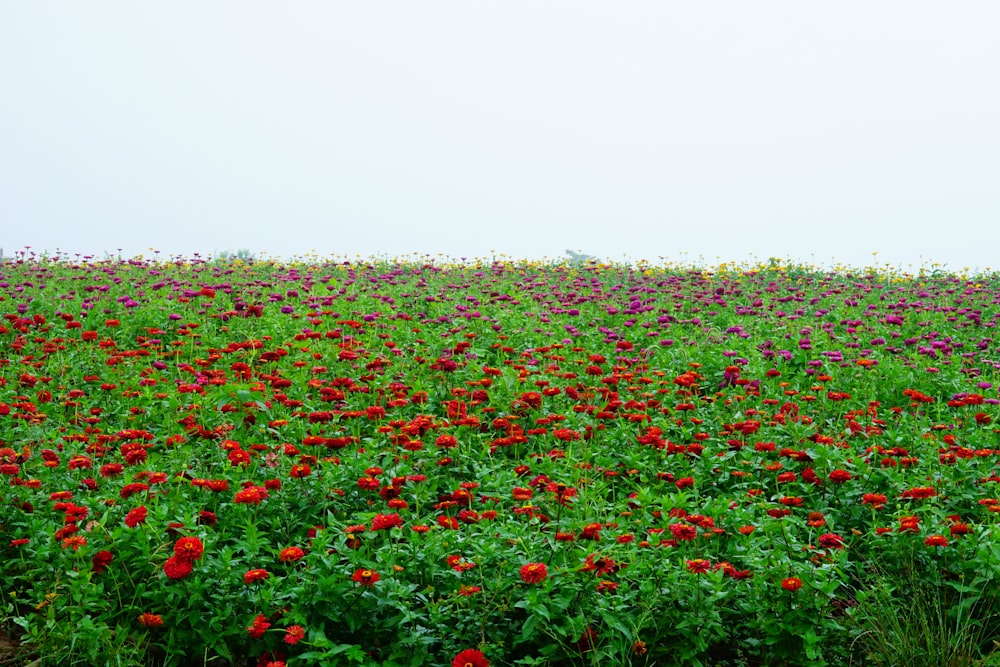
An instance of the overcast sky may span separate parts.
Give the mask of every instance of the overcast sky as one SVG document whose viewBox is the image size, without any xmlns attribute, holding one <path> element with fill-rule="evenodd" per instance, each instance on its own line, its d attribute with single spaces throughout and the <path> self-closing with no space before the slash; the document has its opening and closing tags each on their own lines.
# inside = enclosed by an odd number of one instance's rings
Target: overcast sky
<svg viewBox="0 0 1000 667">
<path fill-rule="evenodd" d="M 8 256 L 24 248 L 86 254 L 204 255 L 244 249 L 273 256 L 404 256 L 561 258 L 567 248 L 607 259 L 717 264 L 775 257 L 819 264 L 1000 268 L 1000 38 L 1000 3 L 993 1 L 702 2 L 508 1 L 309 2 L 193 1 L 147 2 L 0 0 L 0 244 Z"/>
</svg>

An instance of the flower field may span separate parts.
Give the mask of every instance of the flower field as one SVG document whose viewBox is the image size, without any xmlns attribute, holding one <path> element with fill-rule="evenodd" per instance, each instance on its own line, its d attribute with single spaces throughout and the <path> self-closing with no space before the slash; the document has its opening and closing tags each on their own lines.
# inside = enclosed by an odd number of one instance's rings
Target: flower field
<svg viewBox="0 0 1000 667">
<path fill-rule="evenodd" d="M 0 628 L 18 647 L 4 664 L 237 665 L 761 665 L 899 664 L 909 650 L 935 664 L 994 664 L 1000 547 L 1000 441 L 998 435 L 1000 276 L 921 271 L 915 275 L 869 269 L 829 271 L 776 264 L 712 268 L 511 262 L 361 262 L 122 261 L 73 263 L 57 256 L 0 263 Z"/>
</svg>

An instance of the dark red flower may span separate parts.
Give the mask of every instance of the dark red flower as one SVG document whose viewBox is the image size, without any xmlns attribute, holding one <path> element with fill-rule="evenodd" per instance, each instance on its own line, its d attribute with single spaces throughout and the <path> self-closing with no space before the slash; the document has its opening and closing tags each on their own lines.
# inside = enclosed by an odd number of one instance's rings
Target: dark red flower
<svg viewBox="0 0 1000 667">
<path fill-rule="evenodd" d="M 167 577 L 173 580 L 177 580 L 182 579 L 190 575 L 193 569 L 192 562 L 189 560 L 183 559 L 176 556 L 172 556 L 164 563 L 163 570 Z"/>
<path fill-rule="evenodd" d="M 95 574 L 101 574 L 107 566 L 111 563 L 114 558 L 113 554 L 109 551 L 105 550 L 101 550 L 94 554 L 92 561 L 93 570 Z"/>
<path fill-rule="evenodd" d="M 820 546 L 829 549 L 840 549 L 844 548 L 843 537 L 832 533 L 822 535 L 818 537 L 818 542 Z"/>
<path fill-rule="evenodd" d="M 140 505 L 127 513 L 124 522 L 127 527 L 133 528 L 145 521 L 148 515 L 148 511 L 146 507 Z"/>
</svg>

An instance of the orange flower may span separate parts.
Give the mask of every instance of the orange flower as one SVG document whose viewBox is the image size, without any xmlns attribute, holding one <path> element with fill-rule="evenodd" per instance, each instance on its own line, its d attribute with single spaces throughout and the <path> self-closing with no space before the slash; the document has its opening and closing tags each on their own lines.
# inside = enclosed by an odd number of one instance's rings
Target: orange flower
<svg viewBox="0 0 1000 667">
<path fill-rule="evenodd" d="M 803 582 L 797 577 L 791 577 L 782 580 L 781 585 L 783 589 L 793 592 L 800 590 L 803 584 Z"/>
<path fill-rule="evenodd" d="M 139 615 L 138 620 L 139 624 L 146 628 L 151 628 L 160 627 L 164 624 L 161 615 L 145 612 Z"/>
<path fill-rule="evenodd" d="M 297 547 L 287 547 L 280 552 L 279 559 L 283 562 L 293 562 L 302 558 L 305 554 L 301 548 Z"/>
<path fill-rule="evenodd" d="M 82 546 L 86 546 L 87 542 L 86 538 L 79 536 L 70 536 L 62 540 L 62 548 L 67 548 L 72 547 L 75 552 Z"/>
<path fill-rule="evenodd" d="M 268 571 L 264 569 L 251 569 L 244 574 L 244 583 L 247 585 L 251 584 L 255 582 L 268 579 L 270 575 Z"/>
</svg>

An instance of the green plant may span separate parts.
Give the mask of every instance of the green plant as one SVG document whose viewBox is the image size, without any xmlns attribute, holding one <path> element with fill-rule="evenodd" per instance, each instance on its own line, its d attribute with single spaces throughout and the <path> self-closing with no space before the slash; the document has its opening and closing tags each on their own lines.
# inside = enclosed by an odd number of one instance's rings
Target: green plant
<svg viewBox="0 0 1000 667">
<path fill-rule="evenodd" d="M 855 645 L 856 664 L 923 667 L 961 667 L 1000 665 L 1000 654 L 996 650 L 1000 642 L 1000 626 L 997 621 L 996 598 L 987 579 L 981 579 L 973 586 L 964 586 L 944 581 L 932 572 L 937 563 L 920 563 L 913 561 L 909 567 L 889 568 L 873 564 L 855 594 L 857 605 L 851 610 L 852 628 L 856 634 Z"/>
</svg>

